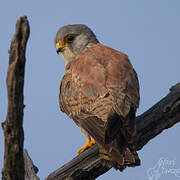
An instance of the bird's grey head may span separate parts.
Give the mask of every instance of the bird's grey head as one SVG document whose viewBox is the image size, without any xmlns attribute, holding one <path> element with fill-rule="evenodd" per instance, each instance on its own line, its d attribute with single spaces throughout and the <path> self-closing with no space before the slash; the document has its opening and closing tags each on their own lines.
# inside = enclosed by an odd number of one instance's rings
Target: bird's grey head
<svg viewBox="0 0 180 180">
<path fill-rule="evenodd" d="M 57 33 L 55 39 L 56 50 L 58 54 L 61 54 L 66 61 L 66 63 L 74 59 L 75 56 L 83 51 L 89 44 L 98 43 L 98 41 L 95 35 L 91 30 L 90 28 L 85 25 L 81 24 L 75 24 L 73 25 L 67 25 L 60 28 Z"/>
</svg>

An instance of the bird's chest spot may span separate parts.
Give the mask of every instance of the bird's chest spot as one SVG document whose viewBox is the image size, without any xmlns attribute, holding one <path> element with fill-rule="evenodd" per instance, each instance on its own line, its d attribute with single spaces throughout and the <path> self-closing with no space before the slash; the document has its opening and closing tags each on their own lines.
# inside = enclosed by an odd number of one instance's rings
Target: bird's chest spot
<svg viewBox="0 0 180 180">
<path fill-rule="evenodd" d="M 63 91 L 63 95 L 66 96 L 71 96 L 72 94 L 72 92 L 73 88 L 72 90 L 70 81 L 67 81 L 64 86 Z"/>
<path fill-rule="evenodd" d="M 72 83 L 70 82 L 72 81 L 67 81 L 64 86 L 62 92 L 63 92 L 63 96 L 74 97 L 75 97 L 79 96 L 79 92 L 74 89 L 76 88 L 74 88 Z"/>
<path fill-rule="evenodd" d="M 88 97 L 93 96 L 95 95 L 94 89 L 91 87 L 90 87 L 86 89 L 85 92 L 86 96 L 90 96 Z"/>
</svg>

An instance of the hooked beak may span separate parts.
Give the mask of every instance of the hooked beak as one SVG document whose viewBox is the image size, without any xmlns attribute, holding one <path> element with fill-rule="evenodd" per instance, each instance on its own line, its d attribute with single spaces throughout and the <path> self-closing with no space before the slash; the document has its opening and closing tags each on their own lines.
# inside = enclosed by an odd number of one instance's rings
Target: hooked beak
<svg viewBox="0 0 180 180">
<path fill-rule="evenodd" d="M 65 46 L 63 42 L 57 42 L 56 45 L 56 50 L 57 54 L 59 54 L 64 50 Z"/>
<path fill-rule="evenodd" d="M 56 47 L 56 50 L 57 54 L 61 54 L 60 53 L 63 49 L 65 47 Z"/>
</svg>

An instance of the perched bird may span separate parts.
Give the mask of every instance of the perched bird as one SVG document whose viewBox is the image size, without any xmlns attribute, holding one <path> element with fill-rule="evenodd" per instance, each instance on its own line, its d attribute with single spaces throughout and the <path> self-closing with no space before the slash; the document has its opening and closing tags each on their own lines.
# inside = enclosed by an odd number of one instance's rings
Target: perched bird
<svg viewBox="0 0 180 180">
<path fill-rule="evenodd" d="M 106 155 L 116 169 L 122 170 L 127 166 L 136 166 L 140 164 L 140 160 L 136 152 L 133 147 L 133 140 L 136 130 L 135 116 L 139 103 L 139 84 L 137 75 L 130 62 L 127 55 L 104 45 L 100 43 L 90 28 L 82 24 L 76 24 L 64 26 L 58 30 L 55 39 L 56 51 L 64 58 L 66 63 L 65 68 L 66 73 L 62 79 L 60 87 L 59 101 L 61 111 L 67 114 L 79 126 L 81 130 L 87 137 L 87 143 L 77 151 L 80 153 L 97 142 L 100 154 Z"/>
</svg>

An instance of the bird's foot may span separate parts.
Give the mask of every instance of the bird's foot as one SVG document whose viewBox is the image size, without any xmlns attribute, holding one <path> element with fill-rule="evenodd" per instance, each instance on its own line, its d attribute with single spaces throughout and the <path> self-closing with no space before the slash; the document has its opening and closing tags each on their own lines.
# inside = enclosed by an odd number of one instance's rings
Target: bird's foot
<svg viewBox="0 0 180 180">
<path fill-rule="evenodd" d="M 94 139 L 90 140 L 92 139 L 88 136 L 88 137 L 87 141 L 85 145 L 79 149 L 78 149 L 77 153 L 79 154 L 88 148 L 92 146 L 96 143 Z"/>
</svg>

